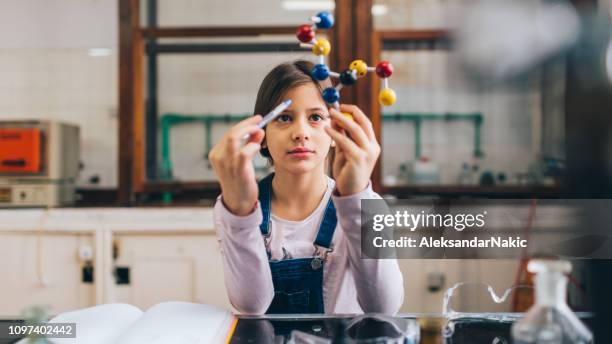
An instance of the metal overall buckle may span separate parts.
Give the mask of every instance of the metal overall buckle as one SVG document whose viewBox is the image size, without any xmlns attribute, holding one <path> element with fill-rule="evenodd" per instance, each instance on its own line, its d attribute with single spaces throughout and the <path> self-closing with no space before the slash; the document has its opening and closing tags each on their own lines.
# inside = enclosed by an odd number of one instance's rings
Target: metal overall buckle
<svg viewBox="0 0 612 344">
<path fill-rule="evenodd" d="M 266 248 L 268 248 L 271 241 L 271 232 L 270 230 L 267 234 L 263 235 L 264 244 Z"/>
<path fill-rule="evenodd" d="M 269 260 L 271 257 L 271 251 L 270 247 L 271 237 L 271 232 L 270 230 L 267 234 L 263 235 L 263 238 L 264 244 L 268 258 Z"/>
<path fill-rule="evenodd" d="M 320 249 L 321 247 L 315 244 L 313 244 L 314 248 L 313 259 L 311 262 L 311 267 L 313 270 L 317 270 L 321 268 L 329 253 L 333 251 L 333 245 L 329 248 L 325 248 L 325 250 L 322 256 L 320 254 Z"/>
</svg>

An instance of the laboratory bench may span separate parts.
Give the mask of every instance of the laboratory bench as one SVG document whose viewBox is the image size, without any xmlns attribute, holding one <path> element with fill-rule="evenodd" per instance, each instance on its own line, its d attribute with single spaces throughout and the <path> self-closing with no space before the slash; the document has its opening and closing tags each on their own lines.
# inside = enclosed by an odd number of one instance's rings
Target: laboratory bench
<svg viewBox="0 0 612 344">
<path fill-rule="evenodd" d="M 386 334 L 396 333 L 394 327 L 382 325 L 378 322 L 370 322 L 358 328 L 346 329 L 353 317 L 351 316 L 291 315 L 268 315 L 264 316 L 239 316 L 237 324 L 229 342 L 231 344 L 254 343 L 284 343 L 291 338 L 291 332 L 296 331 L 326 339 L 320 343 L 337 343 L 352 342 L 356 336 L 363 339 Z M 397 315 L 397 318 L 416 320 L 420 332 L 418 342 L 414 338 L 406 337 L 403 343 L 410 344 L 414 343 L 431 344 L 481 344 L 508 344 L 512 343 L 510 332 L 513 322 L 521 317 L 523 313 L 487 313 L 483 316 L 472 316 L 468 315 L 457 317 L 452 320 L 453 333 L 446 331 L 449 320 L 438 313 L 406 313 Z M 592 313 L 578 313 L 579 317 L 591 328 Z M 382 343 L 382 341 L 372 341 L 369 343 Z"/>
<path fill-rule="evenodd" d="M 227 343 L 234 344 L 250 343 L 251 344 L 286 343 L 291 337 L 292 332 L 297 331 L 306 336 L 310 335 L 318 337 L 322 343 L 342 343 L 349 342 L 356 337 L 363 338 L 369 336 L 391 335 L 397 333 L 393 327 L 379 322 L 370 322 L 355 326 L 351 330 L 347 328 L 354 316 L 348 315 L 328 315 L 305 314 L 299 315 L 240 316 Z M 492 344 L 512 344 L 510 330 L 513 322 L 521 316 L 517 313 L 486 313 L 487 317 L 471 316 L 467 315 L 453 319 L 453 332 L 443 336 L 449 320 L 438 313 L 400 313 L 397 318 L 413 320 L 418 324 L 419 337 L 407 337 L 403 343 L 410 344 L 416 343 L 427 344 Z M 590 327 L 593 319 L 591 313 L 578 313 L 579 317 Z M 15 343 L 16 339 L 8 340 L 0 338 L 0 344 Z M 293 343 L 305 343 L 297 340 Z"/>
<path fill-rule="evenodd" d="M 445 185 L 406 185 L 384 186 L 378 192 L 382 195 L 389 195 L 399 198 L 427 197 L 448 198 L 466 197 L 481 198 L 497 198 L 506 199 L 517 198 L 521 199 L 530 198 L 560 198 L 563 192 L 559 186 L 527 185 L 519 185 L 509 184 L 489 186 L 473 185 Z M 166 189 L 160 184 L 152 184 L 151 192 L 138 195 L 130 206 L 147 207 L 178 207 L 213 206 L 217 197 L 220 193 L 220 189 L 216 183 L 200 183 L 195 189 L 183 188 L 178 184 L 174 187 L 171 183 Z M 77 189 L 78 199 L 74 206 L 79 208 L 90 207 L 117 207 L 122 205 L 117 202 L 117 189 Z M 167 190 L 166 194 L 171 196 L 164 200 L 164 190 Z"/>
</svg>

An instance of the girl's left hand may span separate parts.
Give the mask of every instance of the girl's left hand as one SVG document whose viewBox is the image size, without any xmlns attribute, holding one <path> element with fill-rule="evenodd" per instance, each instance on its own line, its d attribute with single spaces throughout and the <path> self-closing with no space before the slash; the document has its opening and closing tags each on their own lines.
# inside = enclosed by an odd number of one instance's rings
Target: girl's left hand
<svg viewBox="0 0 612 344">
<path fill-rule="evenodd" d="M 381 149 L 375 135 L 371 121 L 367 117 L 357 106 L 353 105 L 341 104 L 340 111 L 352 114 L 353 120 L 342 114 L 337 110 L 331 107 L 330 112 L 332 120 L 340 129 L 329 127 L 324 128 L 326 131 L 336 143 L 336 152 L 332 171 L 336 184 L 337 190 L 341 196 L 347 196 L 355 194 L 364 190 L 368 184 L 375 164 L 380 154 Z M 349 137 L 344 133 L 346 132 L 351 136 Z"/>
</svg>

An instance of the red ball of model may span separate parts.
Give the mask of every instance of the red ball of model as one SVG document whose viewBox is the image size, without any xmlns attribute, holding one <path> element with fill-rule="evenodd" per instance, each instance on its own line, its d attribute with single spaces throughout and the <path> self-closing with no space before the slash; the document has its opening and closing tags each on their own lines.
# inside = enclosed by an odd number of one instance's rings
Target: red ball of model
<svg viewBox="0 0 612 344">
<path fill-rule="evenodd" d="M 391 63 L 388 61 L 384 60 L 380 62 L 379 62 L 376 67 L 376 73 L 379 77 L 384 78 L 390 77 L 392 75 L 393 71 L 393 67 Z"/>
<path fill-rule="evenodd" d="M 306 25 L 301 25 L 298 29 L 296 35 L 299 40 L 300 41 L 304 43 L 309 43 L 313 40 L 315 36 L 315 32 L 313 30 L 311 25 L 305 24 Z"/>
</svg>

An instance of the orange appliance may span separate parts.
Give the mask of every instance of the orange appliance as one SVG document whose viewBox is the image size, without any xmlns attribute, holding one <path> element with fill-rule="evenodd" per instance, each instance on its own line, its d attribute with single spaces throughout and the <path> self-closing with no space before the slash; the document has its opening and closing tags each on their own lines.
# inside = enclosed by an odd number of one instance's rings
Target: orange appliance
<svg viewBox="0 0 612 344">
<path fill-rule="evenodd" d="M 79 126 L 54 120 L 17 119 L 15 120 L 0 120 L 0 208 L 48 207 L 67 206 L 73 204 L 76 198 L 76 180 L 79 171 L 80 149 L 80 143 Z"/>
<path fill-rule="evenodd" d="M 0 129 L 0 173 L 21 174 L 35 174 L 41 172 L 41 161 L 42 144 L 41 131 L 39 128 L 31 128 L 5 127 Z"/>
</svg>

